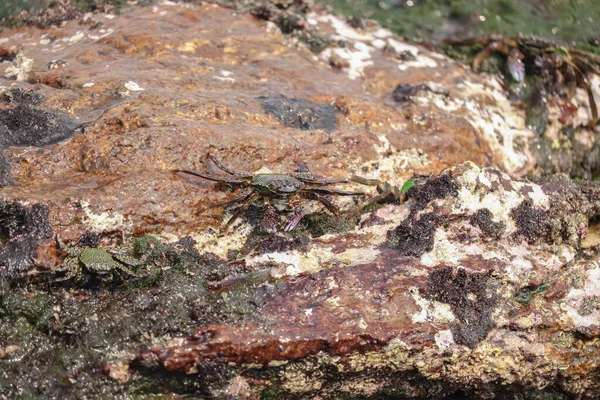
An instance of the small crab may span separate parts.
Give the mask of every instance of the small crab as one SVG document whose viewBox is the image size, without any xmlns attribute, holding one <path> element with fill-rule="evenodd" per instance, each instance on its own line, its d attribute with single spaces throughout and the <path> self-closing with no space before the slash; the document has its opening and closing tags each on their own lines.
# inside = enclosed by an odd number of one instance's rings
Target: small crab
<svg viewBox="0 0 600 400">
<path fill-rule="evenodd" d="M 56 59 L 54 60 L 52 60 L 46 64 L 46 69 L 51 70 L 60 68 L 64 68 L 68 66 L 68 62 L 62 60 Z"/>
<path fill-rule="evenodd" d="M 220 169 L 231 176 L 210 174 L 178 169 L 174 171 L 236 186 L 242 190 L 240 194 L 228 200 L 213 204 L 209 207 L 216 207 L 239 203 L 239 207 L 225 225 L 224 231 L 227 231 L 232 224 L 255 200 L 262 199 L 264 210 L 264 225 L 267 232 L 272 233 L 277 231 L 277 216 L 271 200 L 285 200 L 291 209 L 291 216 L 288 220 L 284 230 L 291 231 L 298 225 L 305 213 L 302 206 L 302 199 L 317 200 L 334 215 L 339 215 L 339 209 L 328 199 L 327 195 L 361 196 L 366 193 L 358 191 L 347 191 L 324 187 L 330 185 L 349 182 L 345 180 L 333 180 L 321 179 L 314 174 L 310 166 L 306 163 L 298 163 L 298 172 L 288 174 L 254 173 L 233 170 L 225 166 L 214 156 L 208 155 L 209 159 Z"/>
<path fill-rule="evenodd" d="M 543 76 L 546 90 L 556 91 L 563 87 L 567 88 L 566 103 L 570 103 L 577 87 L 584 89 L 588 96 L 592 118 L 589 124 L 591 128 L 595 127 L 598 121 L 598 112 L 590 82 L 590 74 L 600 75 L 600 56 L 580 49 L 562 46 L 550 40 L 524 35 L 519 35 L 513 38 L 497 37 L 486 39 L 473 38 L 460 41 L 446 41 L 446 43 L 455 46 L 483 45 L 484 49 L 477 54 L 472 63 L 473 70 L 478 71 L 483 61 L 496 52 L 501 53 L 507 56 L 507 65 L 511 76 L 518 82 L 523 82 L 526 76 L 526 70 Z"/>
<path fill-rule="evenodd" d="M 64 276 L 57 279 L 54 281 L 62 281 L 70 279 L 75 277 L 78 281 L 83 271 L 83 267 L 90 273 L 97 275 L 103 280 L 112 280 L 115 272 L 123 272 L 130 276 L 139 277 L 141 276 L 129 267 L 136 267 L 142 264 L 144 260 L 135 259 L 122 251 L 114 250 L 109 251 L 97 248 L 70 246 L 66 246 L 58 234 L 56 238 L 59 249 L 69 255 L 60 266 L 53 269 L 58 272 L 66 272 Z"/>
</svg>

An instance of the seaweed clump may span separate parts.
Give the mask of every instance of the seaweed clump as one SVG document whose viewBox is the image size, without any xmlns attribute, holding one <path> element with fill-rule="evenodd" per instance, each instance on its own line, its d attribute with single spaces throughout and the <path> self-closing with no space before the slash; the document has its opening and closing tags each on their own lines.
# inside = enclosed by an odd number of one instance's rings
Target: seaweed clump
<svg viewBox="0 0 600 400">
<path fill-rule="evenodd" d="M 199 253 L 192 238 L 186 237 L 174 243 L 166 243 L 152 236 L 144 236 L 134 240 L 131 250 L 138 256 L 146 256 L 146 268 L 153 271 L 149 279 L 132 279 L 117 285 L 81 285 L 72 280 L 57 284 L 53 282 L 11 281 L 0 275 L 0 394 L 9 398 L 69 398 L 74 395 L 79 398 L 108 398 L 146 396 L 163 393 L 165 389 L 181 395 L 218 396 L 232 379 L 232 368 L 224 363 L 213 361 L 197 366 L 201 374 L 195 376 L 166 372 L 162 369 L 154 369 L 151 362 L 146 365 L 130 364 L 141 347 L 157 342 L 164 342 L 175 336 L 186 336 L 198 326 L 229 320 L 260 319 L 260 299 L 271 294 L 274 288 L 258 283 L 237 289 L 227 298 L 209 288 L 210 281 L 228 276 L 231 272 L 230 265 L 211 253 Z M 3 232 L 10 235 L 26 232 L 14 218 L 4 223 Z M 98 245 L 96 235 L 87 234 L 77 244 Z"/>
<path fill-rule="evenodd" d="M 511 216 L 515 222 L 518 229 L 514 236 L 523 236 L 529 243 L 533 243 L 539 238 L 547 236 L 550 230 L 547 213 L 543 210 L 533 208 L 533 204 L 531 200 L 524 200 L 519 206 L 514 208 L 511 212 Z"/>
<path fill-rule="evenodd" d="M 470 223 L 475 226 L 479 227 L 485 236 L 490 239 L 499 239 L 502 235 L 506 228 L 505 224 L 502 222 L 495 222 L 491 219 L 493 215 L 490 210 L 486 209 L 480 209 L 472 215 L 470 219 Z"/>
<path fill-rule="evenodd" d="M 444 222 L 444 218 L 434 213 L 427 213 L 416 219 L 417 212 L 423 209 L 433 200 L 457 194 L 458 186 L 456 182 L 447 174 L 442 174 L 437 177 L 429 180 L 422 184 L 418 184 L 410 188 L 408 193 L 413 202 L 410 215 L 398 226 L 387 232 L 387 238 L 388 244 L 397 249 L 401 255 L 410 256 L 420 256 L 426 252 L 433 249 L 435 239 L 434 236 L 436 228 Z"/>
<path fill-rule="evenodd" d="M 455 341 L 473 348 L 481 341 L 485 339 L 488 333 L 494 326 L 491 315 L 497 301 L 495 295 L 488 294 L 490 274 L 488 272 L 482 273 L 468 273 L 464 268 L 456 269 L 450 267 L 432 271 L 429 276 L 429 282 L 427 288 L 427 298 L 449 304 L 454 314 L 460 322 L 450 325 Z"/>
</svg>

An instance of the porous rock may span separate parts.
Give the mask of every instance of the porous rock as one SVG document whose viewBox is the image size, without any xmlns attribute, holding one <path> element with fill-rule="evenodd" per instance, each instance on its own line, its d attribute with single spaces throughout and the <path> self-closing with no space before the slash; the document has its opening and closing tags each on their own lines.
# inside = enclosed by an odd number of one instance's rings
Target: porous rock
<svg viewBox="0 0 600 400">
<path fill-rule="evenodd" d="M 54 27 L 4 30 L 0 36 L 16 44 L 34 64 L 22 81 L 3 80 L 2 86 L 40 90 L 45 98 L 27 106 L 8 104 L 6 110 L 30 123 L 34 114 L 49 126 L 88 122 L 84 132 L 61 131 L 52 139 L 35 143 L 7 142 L 3 153 L 12 173 L 0 193 L 3 200 L 2 256 L 6 265 L 0 271 L 0 344 L 3 354 L 18 353 L 19 361 L 4 364 L 0 394 L 36 393 L 58 398 L 73 389 L 82 397 L 169 393 L 250 398 L 441 398 L 454 392 L 487 398 L 526 391 L 595 397 L 600 393 L 596 344 L 600 333 L 600 272 L 596 247 L 580 246 L 599 210 L 599 186 L 518 181 L 503 172 L 519 174 L 535 164 L 522 144 L 533 136 L 524 123 L 524 112 L 511 106 L 499 85 L 430 50 L 404 42 L 379 26 L 354 27 L 339 17 L 305 9 L 301 15 L 269 9 L 253 13 L 261 18 L 210 4 L 195 5 L 166 3 L 133 9 L 119 16 L 95 14 Z M 205 211 L 210 203 L 227 198 L 227 189 L 202 180 L 186 181 L 170 172 L 174 169 L 204 170 L 209 152 L 236 169 L 254 171 L 262 167 L 278 172 L 295 171 L 296 162 L 309 161 L 318 173 L 336 179 L 354 173 L 378 178 L 400 187 L 408 179 L 416 180 L 405 204 L 384 205 L 360 216 L 329 217 L 316 207 L 290 235 L 266 236 L 259 207 L 251 207 L 224 236 L 215 232 L 223 216 L 220 210 Z M 23 274 L 42 274 L 60 262 L 53 233 L 82 246 L 101 246 L 104 240 L 135 240 L 135 251 L 147 255 L 154 270 L 147 279 L 86 286 L 77 281 L 26 283 Z M 295 32 L 308 26 L 325 39 L 310 49 L 280 31 Z M 419 82 L 428 86 L 398 104 L 391 95 L 398 85 Z M 45 68 L 55 58 L 65 61 L 59 69 Z M 22 125 L 3 124 L 11 136 Z M 354 205 L 351 199 L 341 203 L 343 211 Z"/>
</svg>

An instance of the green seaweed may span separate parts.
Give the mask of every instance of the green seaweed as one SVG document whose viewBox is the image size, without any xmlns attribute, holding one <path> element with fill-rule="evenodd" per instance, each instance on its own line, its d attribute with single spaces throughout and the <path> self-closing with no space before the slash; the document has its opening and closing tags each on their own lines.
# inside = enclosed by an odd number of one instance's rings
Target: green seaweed
<svg viewBox="0 0 600 400">
<path fill-rule="evenodd" d="M 582 0 L 575 2 L 568 0 L 556 0 L 551 2 L 537 1 L 502 0 L 416 0 L 412 1 L 392 0 L 320 0 L 320 3 L 332 6 L 335 11 L 347 16 L 357 16 L 374 19 L 398 34 L 406 37 L 437 41 L 447 38 L 455 39 L 463 37 L 482 36 L 493 34 L 512 36 L 522 33 L 556 39 L 562 41 L 577 41 L 588 49 L 598 51 L 598 47 L 591 38 L 597 37 L 597 21 L 592 17 L 600 14 L 600 3 L 594 0 Z"/>
<path fill-rule="evenodd" d="M 527 286 L 520 289 L 515 296 L 515 301 L 516 301 L 522 304 L 529 304 L 533 299 L 537 295 L 549 289 L 549 286 L 544 282 L 537 286 Z"/>
</svg>

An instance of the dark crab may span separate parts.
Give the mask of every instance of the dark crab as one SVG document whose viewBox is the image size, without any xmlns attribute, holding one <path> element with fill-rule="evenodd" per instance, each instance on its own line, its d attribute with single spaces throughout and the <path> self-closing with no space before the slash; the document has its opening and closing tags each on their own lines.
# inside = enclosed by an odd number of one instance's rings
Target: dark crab
<svg viewBox="0 0 600 400">
<path fill-rule="evenodd" d="M 285 226 L 284 231 L 291 231 L 297 226 L 304 214 L 301 200 L 306 199 L 319 201 L 328 210 L 335 215 L 339 215 L 339 208 L 329 200 L 328 195 L 356 196 L 364 195 L 364 192 L 354 191 L 345 191 L 327 187 L 325 186 L 349 182 L 345 180 L 334 180 L 322 179 L 315 175 L 308 163 L 298 163 L 298 172 L 288 174 L 252 173 L 233 170 L 225 166 L 214 156 L 208 155 L 209 159 L 220 169 L 230 176 L 196 172 L 187 170 L 174 170 L 174 172 L 183 173 L 214 181 L 221 182 L 234 186 L 241 190 L 239 194 L 228 200 L 210 205 L 210 207 L 224 206 L 236 203 L 240 205 L 225 225 L 224 231 L 227 231 L 234 221 L 255 201 L 262 198 L 264 209 L 264 225 L 267 232 L 277 232 L 277 215 L 271 200 L 285 200 L 291 210 L 291 214 Z"/>
<path fill-rule="evenodd" d="M 508 71 L 515 81 L 520 82 L 524 81 L 526 74 L 538 74 L 543 77 L 545 89 L 552 92 L 557 92 L 567 88 L 563 108 L 567 109 L 575 93 L 577 87 L 584 89 L 588 96 L 592 118 L 589 124 L 591 128 L 595 127 L 598 121 L 598 113 L 590 82 L 591 74 L 600 75 L 600 56 L 580 49 L 562 46 L 552 41 L 525 35 L 519 35 L 513 38 L 499 37 L 493 37 L 486 39 L 474 38 L 461 41 L 446 41 L 446 45 L 461 46 L 481 45 L 485 47 L 474 58 L 472 64 L 474 70 L 478 71 L 483 62 L 494 53 L 506 54 Z"/>
</svg>

